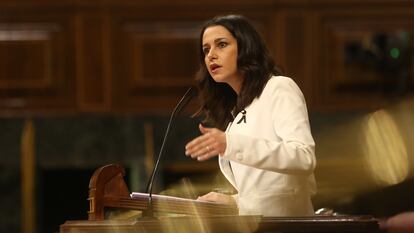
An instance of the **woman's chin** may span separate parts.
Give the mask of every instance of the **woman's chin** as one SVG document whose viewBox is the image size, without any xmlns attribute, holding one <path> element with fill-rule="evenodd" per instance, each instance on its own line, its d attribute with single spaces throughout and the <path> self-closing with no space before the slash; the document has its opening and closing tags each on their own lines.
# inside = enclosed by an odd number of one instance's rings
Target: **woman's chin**
<svg viewBox="0 0 414 233">
<path fill-rule="evenodd" d="M 212 75 L 213 80 L 218 83 L 225 83 L 225 78 L 224 78 L 219 75 Z"/>
</svg>

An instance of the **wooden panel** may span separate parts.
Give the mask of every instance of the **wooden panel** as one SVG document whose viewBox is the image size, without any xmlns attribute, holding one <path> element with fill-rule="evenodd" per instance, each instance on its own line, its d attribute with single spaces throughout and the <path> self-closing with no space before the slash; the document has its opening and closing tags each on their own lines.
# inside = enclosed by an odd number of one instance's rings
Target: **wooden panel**
<svg viewBox="0 0 414 233">
<path fill-rule="evenodd" d="M 198 40 L 199 23 L 192 23 L 176 21 L 162 21 L 149 23 L 141 23 L 138 21 L 128 21 L 115 26 L 113 34 L 114 43 L 114 58 L 113 62 L 114 66 L 113 75 L 113 99 L 114 107 L 120 109 L 136 108 L 136 111 L 149 112 L 168 111 L 185 91 L 186 87 L 192 83 L 194 74 L 198 68 L 197 40 Z"/>
<path fill-rule="evenodd" d="M 197 46 L 200 28 L 205 20 L 221 13 L 207 10 L 200 12 L 179 11 L 171 13 L 162 14 L 158 11 L 156 18 L 134 10 L 121 12 L 115 11 L 112 19 L 111 40 L 113 48 L 112 59 L 113 68 L 112 73 L 112 81 L 113 93 L 112 105 L 115 111 L 120 112 L 151 113 L 169 113 L 177 102 L 188 86 L 194 83 L 194 76 L 199 66 L 198 50 Z M 268 42 L 272 42 L 272 27 L 270 14 L 264 11 L 258 12 L 252 11 L 247 15 L 264 35 Z"/>
<path fill-rule="evenodd" d="M 164 36 L 157 36 L 146 38 L 134 38 L 132 50 L 133 50 L 133 61 L 138 61 L 140 62 L 133 67 L 132 81 L 131 85 L 137 89 L 150 88 L 153 86 L 181 86 L 189 84 L 188 77 L 192 76 L 196 70 L 195 68 L 198 66 L 197 53 L 197 41 L 195 38 L 175 37 L 171 35 L 166 35 Z"/>
<path fill-rule="evenodd" d="M 74 65 L 73 60 L 73 44 L 70 35 L 73 35 L 73 29 L 68 18 L 63 15 L 59 16 L 36 15 L 29 11 L 25 11 L 26 14 L 16 10 L 17 14 L 3 15 L 0 19 L 0 65 L 2 68 L 0 72 L 0 101 L 1 111 L 6 114 L 11 111 L 24 112 L 36 109 L 40 111 L 46 111 L 50 108 L 54 108 L 69 109 L 74 107 L 74 102 L 75 90 L 73 84 Z"/>
<path fill-rule="evenodd" d="M 0 103 L 3 113 L 21 113 L 25 111 L 74 112 L 79 110 L 83 112 L 168 113 L 193 80 L 195 72 L 198 68 L 197 41 L 199 27 L 203 21 L 215 15 L 231 13 L 241 13 L 252 19 L 267 42 L 275 59 L 298 84 L 304 93 L 310 108 L 314 110 L 360 109 L 373 108 L 384 105 L 384 101 L 392 99 L 402 84 L 387 92 L 394 83 L 385 79 L 382 73 L 348 57 L 352 43 L 364 44 L 379 33 L 394 35 L 401 29 L 413 32 L 412 2 L 406 1 L 372 0 L 365 2 L 339 0 L 335 1 L 318 0 L 312 2 L 300 0 L 291 1 L 279 0 L 275 1 L 263 0 L 256 2 L 242 1 L 240 5 L 233 1 L 227 2 L 218 9 L 216 0 L 203 3 L 184 0 L 143 2 L 130 0 L 97 2 L 68 1 L 54 2 L 46 1 L 43 6 L 29 0 L 16 2 L 10 1 L 1 2 L 2 10 L 0 17 L 0 64 L 3 68 L 0 72 Z M 409 80 L 408 94 L 412 94 L 413 81 Z"/>
<path fill-rule="evenodd" d="M 50 39 L 48 33 L 44 32 L 18 31 L 6 31 L 2 30 L 0 33 L 0 57 L 2 68 L 0 71 L 0 89 L 38 88 L 48 88 L 51 84 L 51 79 L 50 72 L 52 63 L 50 55 L 51 47 L 46 41 Z M 16 64 L 21 66 L 16 70 Z M 33 54 L 33 56 L 27 56 L 27 54 Z"/>
<path fill-rule="evenodd" d="M 389 58 L 390 45 L 383 49 L 378 43 L 378 37 L 385 37 L 391 40 L 396 38 L 402 33 L 412 33 L 414 29 L 414 17 L 404 14 L 400 11 L 396 12 L 358 12 L 352 13 L 339 11 L 335 13 L 322 14 L 320 20 L 321 37 L 319 44 L 321 58 L 320 63 L 320 79 L 317 75 L 314 80 L 315 98 L 319 107 L 326 109 L 363 109 L 383 106 L 388 102 L 412 93 L 413 87 L 412 68 L 401 64 L 397 66 L 393 65 L 398 59 Z M 404 77 L 403 70 L 412 73 Z M 412 39 L 408 42 L 410 47 L 414 45 Z M 400 83 L 404 79 L 405 84 Z"/>
<path fill-rule="evenodd" d="M 306 40 L 305 33 L 305 18 L 299 15 L 296 16 L 290 16 L 286 18 L 285 37 L 286 37 L 285 58 L 288 71 L 299 85 L 303 86 L 303 82 L 306 70 L 304 68 L 306 55 L 305 44 Z"/>
<path fill-rule="evenodd" d="M 77 36 L 76 40 L 77 56 L 76 62 L 77 67 L 78 93 L 78 103 L 81 110 L 85 112 L 100 111 L 108 111 L 110 107 L 110 70 L 111 72 L 110 55 L 109 30 L 110 30 L 109 15 L 107 12 L 81 12 L 76 16 Z"/>
<path fill-rule="evenodd" d="M 302 10 L 300 11 L 287 11 L 279 14 L 276 22 L 280 24 L 278 26 L 277 49 L 279 50 L 276 62 L 281 64 L 284 74 L 294 79 L 304 94 L 308 105 L 311 105 L 312 77 L 313 65 L 312 67 L 313 58 L 312 46 L 313 40 L 311 26 L 312 27 L 310 14 Z"/>
</svg>

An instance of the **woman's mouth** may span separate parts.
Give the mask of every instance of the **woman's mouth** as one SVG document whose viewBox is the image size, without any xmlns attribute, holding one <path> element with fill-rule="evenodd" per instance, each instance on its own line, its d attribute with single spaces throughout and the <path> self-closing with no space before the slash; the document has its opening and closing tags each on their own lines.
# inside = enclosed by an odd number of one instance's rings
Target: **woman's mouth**
<svg viewBox="0 0 414 233">
<path fill-rule="evenodd" d="M 210 69 L 212 73 L 214 73 L 220 68 L 222 67 L 216 64 L 212 64 L 211 66 L 210 64 Z"/>
</svg>

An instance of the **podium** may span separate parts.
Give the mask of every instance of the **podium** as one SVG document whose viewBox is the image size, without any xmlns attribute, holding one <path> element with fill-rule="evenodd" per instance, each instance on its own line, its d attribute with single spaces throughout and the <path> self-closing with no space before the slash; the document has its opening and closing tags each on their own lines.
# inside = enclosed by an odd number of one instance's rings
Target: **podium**
<svg viewBox="0 0 414 233">
<path fill-rule="evenodd" d="M 377 220 L 369 216 L 321 216 L 299 217 L 273 217 L 251 216 L 238 216 L 236 207 L 225 205 L 180 198 L 167 198 L 157 195 L 153 196 L 153 211 L 157 213 L 167 213 L 174 214 L 149 219 L 145 218 L 116 220 L 105 219 L 105 212 L 111 209 L 145 211 L 148 207 L 148 196 L 144 195 L 133 199 L 124 180 L 125 171 L 120 165 L 112 164 L 97 169 L 90 180 L 89 189 L 89 199 L 90 208 L 88 214 L 88 220 L 67 221 L 60 226 L 60 233 L 142 233 L 155 232 L 159 233 L 180 232 L 205 232 L 212 233 L 220 232 L 243 233 L 258 232 L 301 233 L 316 233 L 320 232 L 333 233 L 380 233 Z"/>
</svg>

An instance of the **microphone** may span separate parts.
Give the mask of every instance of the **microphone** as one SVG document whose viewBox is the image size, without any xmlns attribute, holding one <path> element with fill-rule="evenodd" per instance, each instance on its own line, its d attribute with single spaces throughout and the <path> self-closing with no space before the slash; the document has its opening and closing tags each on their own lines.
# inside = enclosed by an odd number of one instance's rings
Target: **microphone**
<svg viewBox="0 0 414 233">
<path fill-rule="evenodd" d="M 148 199 L 148 205 L 147 210 L 143 212 L 144 217 L 154 218 L 153 212 L 152 193 L 152 189 L 155 177 L 158 170 L 158 166 L 160 162 L 168 136 L 172 123 L 176 115 L 180 113 L 184 108 L 192 99 L 197 93 L 196 89 L 192 86 L 191 86 L 182 97 L 176 106 L 171 114 L 161 146 L 158 156 L 157 160 L 152 171 L 150 178 L 148 182 L 146 192 L 149 194 Z"/>
</svg>

